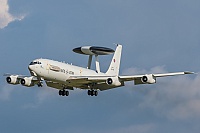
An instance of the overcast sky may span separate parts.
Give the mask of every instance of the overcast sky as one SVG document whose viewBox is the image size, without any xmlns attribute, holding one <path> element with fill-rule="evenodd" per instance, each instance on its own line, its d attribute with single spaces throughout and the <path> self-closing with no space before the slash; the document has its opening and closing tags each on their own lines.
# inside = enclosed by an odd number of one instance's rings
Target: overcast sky
<svg viewBox="0 0 200 133">
<path fill-rule="evenodd" d="M 200 0 L 194 0 L 96 0 L 50 0 L 46 1 L 42 0 L 0 0 L 0 44 L 1 48 L 0 57 L 0 74 L 9 73 L 29 75 L 28 65 L 33 59 L 40 58 L 47 58 L 66 62 L 81 66 L 86 67 L 87 63 L 87 56 L 83 56 L 72 52 L 73 48 L 85 45 L 105 46 L 115 49 L 114 43 L 122 43 L 123 49 L 120 74 L 125 75 L 152 73 L 174 72 L 179 71 L 193 71 L 198 73 L 200 68 L 199 56 L 200 46 Z M 87 95 L 87 91 L 76 89 L 78 90 L 70 91 L 70 97 L 62 97 L 58 96 L 58 91 L 44 86 L 43 88 L 33 87 L 29 88 L 18 85 L 15 86 L 6 84 L 5 77 L 1 76 L 0 81 L 0 132 L 7 133 L 61 133 L 66 132 L 75 133 L 79 132 L 84 133 L 134 133 L 186 133 L 190 132 L 195 133 L 199 133 L 200 129 L 200 75 L 195 75 L 162 78 L 157 80 L 157 84 L 134 86 L 132 82 L 128 83 L 123 87 L 111 90 L 100 92 L 97 97 L 91 97 Z M 109 65 L 112 56 L 100 56 L 101 69 L 105 72 Z"/>
</svg>

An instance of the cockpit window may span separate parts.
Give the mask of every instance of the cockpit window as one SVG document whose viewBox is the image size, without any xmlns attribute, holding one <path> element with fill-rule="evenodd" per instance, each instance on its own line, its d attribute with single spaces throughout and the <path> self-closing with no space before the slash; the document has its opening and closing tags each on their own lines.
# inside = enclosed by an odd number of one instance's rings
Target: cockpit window
<svg viewBox="0 0 200 133">
<path fill-rule="evenodd" d="M 38 61 L 34 61 L 29 64 L 30 65 L 40 64 L 42 63 Z"/>
</svg>

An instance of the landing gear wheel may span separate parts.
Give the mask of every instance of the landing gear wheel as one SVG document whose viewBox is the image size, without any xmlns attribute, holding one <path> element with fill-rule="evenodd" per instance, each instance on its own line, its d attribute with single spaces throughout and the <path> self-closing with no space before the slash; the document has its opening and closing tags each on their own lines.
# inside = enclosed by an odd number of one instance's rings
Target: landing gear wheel
<svg viewBox="0 0 200 133">
<path fill-rule="evenodd" d="M 62 96 L 69 96 L 69 91 L 61 90 L 59 90 L 59 95 Z"/>
<path fill-rule="evenodd" d="M 62 96 L 65 96 L 66 92 L 64 89 L 62 92 Z"/>
<path fill-rule="evenodd" d="M 94 90 L 91 90 L 91 96 L 95 95 L 94 94 Z"/>
<path fill-rule="evenodd" d="M 62 90 L 59 90 L 59 95 L 62 95 Z"/>
<path fill-rule="evenodd" d="M 41 82 L 39 82 L 37 83 L 38 87 L 43 87 L 43 83 Z"/>
<path fill-rule="evenodd" d="M 94 91 L 94 95 L 97 96 L 98 95 L 98 91 Z"/>
<path fill-rule="evenodd" d="M 88 91 L 88 95 L 91 95 L 91 91 L 89 89 Z"/>
<path fill-rule="evenodd" d="M 65 96 L 69 96 L 69 91 L 66 91 Z"/>
<path fill-rule="evenodd" d="M 98 91 L 90 90 L 88 90 L 88 95 L 93 96 L 97 96 L 98 95 Z"/>
</svg>

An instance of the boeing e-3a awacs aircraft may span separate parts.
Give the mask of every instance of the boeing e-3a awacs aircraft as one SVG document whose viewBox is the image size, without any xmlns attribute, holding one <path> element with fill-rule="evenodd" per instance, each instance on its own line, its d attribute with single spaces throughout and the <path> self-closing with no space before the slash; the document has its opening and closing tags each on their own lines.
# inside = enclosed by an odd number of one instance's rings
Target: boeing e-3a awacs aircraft
<svg viewBox="0 0 200 133">
<path fill-rule="evenodd" d="M 74 88 L 87 89 L 88 91 L 88 95 L 93 96 L 98 96 L 98 90 L 102 91 L 118 87 L 124 86 L 124 82 L 134 80 L 135 85 L 144 84 L 152 84 L 156 83 L 156 77 L 162 77 L 180 75 L 189 74 L 193 74 L 193 72 L 178 72 L 174 73 L 152 74 L 135 75 L 125 76 L 120 76 L 119 74 L 122 45 L 118 44 L 115 51 L 109 48 L 101 47 L 86 46 L 73 49 L 74 52 L 81 54 L 89 55 L 88 64 L 87 68 L 80 67 L 60 62 L 47 59 L 37 59 L 33 61 L 29 64 L 28 68 L 32 76 L 15 75 L 9 74 L 5 74 L 7 83 L 17 85 L 15 84 L 20 84 L 24 86 L 30 87 L 36 85 L 39 87 L 43 87 L 43 81 L 45 81 L 47 86 L 58 89 L 59 91 L 59 95 L 64 96 L 69 96 L 69 90 L 73 90 Z M 114 54 L 109 67 L 106 73 L 101 73 L 98 59 L 98 55 L 104 55 L 111 54 L 114 53 Z M 96 70 L 90 70 L 93 55 L 95 56 Z"/>
</svg>

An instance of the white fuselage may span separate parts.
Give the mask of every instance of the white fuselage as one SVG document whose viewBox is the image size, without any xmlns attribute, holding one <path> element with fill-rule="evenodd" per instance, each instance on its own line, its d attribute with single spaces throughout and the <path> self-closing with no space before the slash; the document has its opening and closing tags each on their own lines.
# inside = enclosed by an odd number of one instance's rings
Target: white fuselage
<svg viewBox="0 0 200 133">
<path fill-rule="evenodd" d="M 106 74 L 104 73 L 97 73 L 96 71 L 89 69 L 72 65 L 71 64 L 67 64 L 62 62 L 55 61 L 47 59 L 35 59 L 32 64 L 29 65 L 29 69 L 32 75 L 40 77 L 46 80 L 54 81 L 57 82 L 65 84 L 67 83 L 66 81 L 68 80 L 70 76 L 106 76 Z"/>
</svg>

